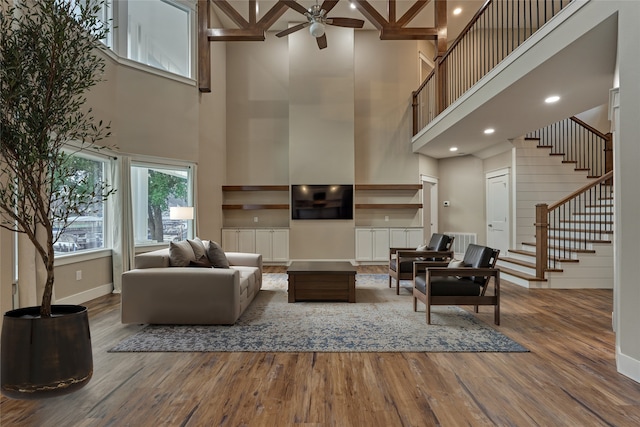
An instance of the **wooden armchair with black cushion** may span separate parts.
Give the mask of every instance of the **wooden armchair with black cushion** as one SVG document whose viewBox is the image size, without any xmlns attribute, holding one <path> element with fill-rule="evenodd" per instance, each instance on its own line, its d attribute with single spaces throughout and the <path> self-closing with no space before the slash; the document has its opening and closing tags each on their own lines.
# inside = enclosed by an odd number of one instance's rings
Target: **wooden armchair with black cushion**
<svg viewBox="0 0 640 427">
<path fill-rule="evenodd" d="M 477 314 L 479 305 L 494 305 L 494 321 L 496 325 L 500 325 L 500 270 L 495 267 L 500 250 L 478 245 L 470 244 L 467 248 L 462 262 L 451 262 L 449 267 L 433 267 L 431 263 L 414 262 L 413 299 L 413 309 L 417 312 L 417 300 L 422 301 L 426 306 L 426 322 L 431 325 L 431 305 L 474 305 Z M 487 296 L 486 291 L 492 281 L 494 285 L 494 292 Z"/>
<path fill-rule="evenodd" d="M 452 245 L 455 237 L 444 234 L 434 233 L 429 242 L 425 247 L 411 248 L 400 248 L 394 247 L 390 248 L 389 259 L 389 287 L 392 287 L 392 280 L 396 279 L 396 294 L 399 294 L 400 284 L 400 280 L 413 280 L 413 263 L 416 261 L 429 261 L 434 266 L 440 265 L 445 267 L 453 257 Z"/>
</svg>

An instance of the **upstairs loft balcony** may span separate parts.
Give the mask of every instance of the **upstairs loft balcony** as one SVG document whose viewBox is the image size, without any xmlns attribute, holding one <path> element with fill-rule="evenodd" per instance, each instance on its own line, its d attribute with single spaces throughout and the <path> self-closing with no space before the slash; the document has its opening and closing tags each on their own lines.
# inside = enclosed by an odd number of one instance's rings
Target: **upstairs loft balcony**
<svg viewBox="0 0 640 427">
<path fill-rule="evenodd" d="M 488 157 L 510 148 L 509 140 L 523 135 L 531 131 L 606 103 L 609 90 L 613 87 L 617 44 L 617 15 L 614 8 L 610 10 L 599 0 L 575 0 L 571 2 L 556 0 L 544 4 L 556 3 L 555 14 L 535 32 L 524 34 L 531 30 L 507 31 L 496 47 L 507 49 L 507 45 L 513 50 L 492 68 L 483 64 L 483 59 L 496 45 L 477 48 L 481 36 L 476 32 L 468 42 L 457 42 L 465 49 L 470 49 L 471 53 L 438 69 L 438 63 L 433 73 L 436 79 L 440 70 L 440 106 L 436 105 L 436 85 L 424 84 L 414 95 L 414 135 L 412 142 L 414 152 L 440 158 L 463 154 L 473 154 L 479 157 Z M 517 17 L 515 5 L 524 2 L 489 0 L 486 5 L 497 2 L 500 6 L 499 11 L 507 10 L 505 4 L 510 4 L 510 14 Z M 546 105 L 544 99 L 550 95 L 557 95 L 562 98 L 555 104 Z M 497 28 L 503 23 L 483 18 L 479 21 Z M 496 131 L 492 134 L 483 134 L 488 127 Z M 534 0 L 526 0 L 524 4 L 541 4 Z M 456 153 L 448 151 L 451 146 L 459 147 Z M 483 67 L 489 69 L 484 75 L 480 72 Z M 454 50 L 450 47 L 447 52 L 451 55 Z M 516 18 L 512 26 L 519 24 Z"/>
</svg>

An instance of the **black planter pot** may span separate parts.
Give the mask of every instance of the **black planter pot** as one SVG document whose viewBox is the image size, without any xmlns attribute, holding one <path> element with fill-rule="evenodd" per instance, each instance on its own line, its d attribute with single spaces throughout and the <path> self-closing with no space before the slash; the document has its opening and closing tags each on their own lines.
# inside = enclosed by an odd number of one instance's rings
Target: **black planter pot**
<svg viewBox="0 0 640 427">
<path fill-rule="evenodd" d="M 3 321 L 1 341 L 1 390 L 4 395 L 17 399 L 36 399 L 57 396 L 75 391 L 87 384 L 93 373 L 92 352 L 87 307 L 72 305 L 53 305 L 51 318 L 40 318 L 39 307 L 30 307 L 17 309 L 5 313 Z"/>
</svg>

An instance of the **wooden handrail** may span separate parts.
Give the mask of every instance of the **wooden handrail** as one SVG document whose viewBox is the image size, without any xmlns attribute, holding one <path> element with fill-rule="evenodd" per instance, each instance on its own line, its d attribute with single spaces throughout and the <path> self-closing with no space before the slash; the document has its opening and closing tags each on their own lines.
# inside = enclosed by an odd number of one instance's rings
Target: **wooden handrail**
<svg viewBox="0 0 640 427">
<path fill-rule="evenodd" d="M 548 206 L 548 211 L 551 211 L 555 209 L 569 201 L 579 195 L 609 179 L 613 178 L 613 171 L 610 171 L 605 174 L 591 182 L 581 187 L 562 199 Z"/>
<path fill-rule="evenodd" d="M 605 134 L 576 117 L 574 116 L 573 116 L 569 118 L 576 123 L 592 132 L 600 137 L 604 139 L 608 139 L 610 134 Z"/>
</svg>

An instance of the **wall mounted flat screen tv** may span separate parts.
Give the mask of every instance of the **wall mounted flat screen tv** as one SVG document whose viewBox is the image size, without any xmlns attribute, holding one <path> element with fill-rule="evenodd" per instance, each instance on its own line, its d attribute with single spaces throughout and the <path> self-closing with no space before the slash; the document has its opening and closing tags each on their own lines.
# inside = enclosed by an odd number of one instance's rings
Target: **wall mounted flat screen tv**
<svg viewBox="0 0 640 427">
<path fill-rule="evenodd" d="M 353 185 L 292 185 L 291 190 L 291 219 L 298 220 L 353 219 Z"/>
</svg>

